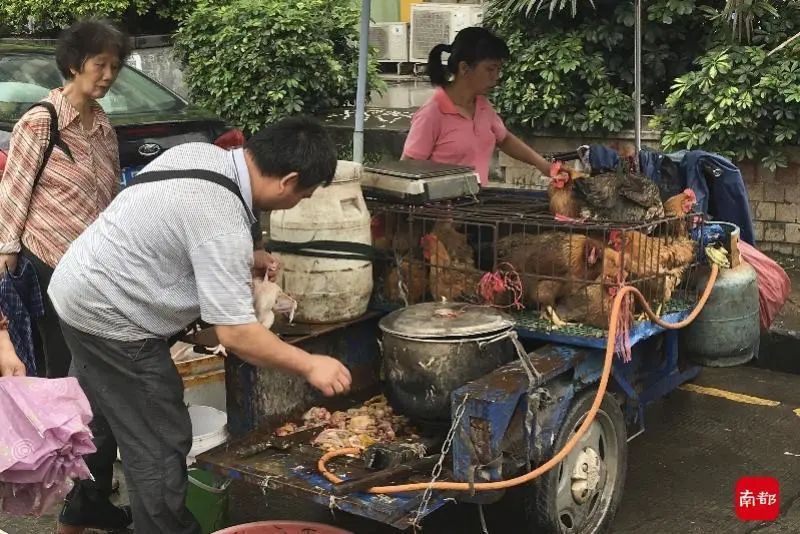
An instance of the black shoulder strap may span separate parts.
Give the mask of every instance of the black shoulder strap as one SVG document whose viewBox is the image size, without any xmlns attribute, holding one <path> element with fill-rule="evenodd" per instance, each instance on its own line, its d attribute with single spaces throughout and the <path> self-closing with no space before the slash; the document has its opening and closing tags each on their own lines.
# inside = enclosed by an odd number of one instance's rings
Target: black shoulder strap
<svg viewBox="0 0 800 534">
<path fill-rule="evenodd" d="M 215 172 L 202 169 L 189 169 L 185 170 L 148 171 L 137 174 L 132 181 L 127 184 L 125 188 L 144 183 L 150 183 L 174 179 L 195 179 L 214 183 L 225 188 L 235 195 L 241 202 L 247 212 L 251 213 L 250 209 L 242 196 L 241 192 L 234 182 L 226 176 Z"/>
<path fill-rule="evenodd" d="M 74 162 L 74 159 L 68 146 L 60 138 L 57 113 L 53 104 L 47 101 L 41 101 L 30 106 L 29 110 L 38 107 L 42 107 L 46 109 L 50 116 L 50 128 L 48 142 L 41 164 L 34 179 L 33 188 L 35 188 L 39 181 L 52 152 L 53 148 L 57 146 L 62 149 L 69 158 Z"/>
</svg>

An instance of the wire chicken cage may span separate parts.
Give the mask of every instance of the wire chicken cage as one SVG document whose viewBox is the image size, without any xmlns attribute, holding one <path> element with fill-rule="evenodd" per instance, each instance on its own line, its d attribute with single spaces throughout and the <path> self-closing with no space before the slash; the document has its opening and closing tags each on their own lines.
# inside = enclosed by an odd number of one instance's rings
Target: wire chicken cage
<svg viewBox="0 0 800 534">
<path fill-rule="evenodd" d="M 639 223 L 557 220 L 550 214 L 547 199 L 505 192 L 482 191 L 476 198 L 417 206 L 369 201 L 372 218 L 373 245 L 379 253 L 374 263 L 375 282 L 374 308 L 390 309 L 423 302 L 444 300 L 499 307 L 513 314 L 518 323 L 535 330 L 559 330 L 572 335 L 600 337 L 606 334 L 613 295 L 621 284 L 631 284 L 638 288 L 657 313 L 664 314 L 689 308 L 694 300 L 692 289 L 698 265 L 698 239 L 702 234 L 702 219 L 695 213 Z M 644 320 L 642 309 L 636 304 L 631 311 L 635 320 Z"/>
</svg>

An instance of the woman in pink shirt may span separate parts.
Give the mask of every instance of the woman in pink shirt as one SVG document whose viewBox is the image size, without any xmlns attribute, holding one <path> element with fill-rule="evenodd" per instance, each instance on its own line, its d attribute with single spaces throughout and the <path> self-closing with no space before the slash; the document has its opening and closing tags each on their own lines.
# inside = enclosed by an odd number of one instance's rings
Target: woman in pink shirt
<svg viewBox="0 0 800 534">
<path fill-rule="evenodd" d="M 489 165 L 496 146 L 507 155 L 536 167 L 546 176 L 550 176 L 550 163 L 516 136 L 509 132 L 485 95 L 497 85 L 503 61 L 509 58 L 509 49 L 503 40 L 484 28 L 470 27 L 460 31 L 451 45 L 439 44 L 429 54 L 428 70 L 431 81 L 437 88 L 432 98 L 414 114 L 403 152 L 403 159 L 431 160 L 436 162 L 471 166 L 475 168 L 483 186 L 488 183 Z M 442 52 L 450 53 L 446 68 L 442 61 Z"/>
</svg>

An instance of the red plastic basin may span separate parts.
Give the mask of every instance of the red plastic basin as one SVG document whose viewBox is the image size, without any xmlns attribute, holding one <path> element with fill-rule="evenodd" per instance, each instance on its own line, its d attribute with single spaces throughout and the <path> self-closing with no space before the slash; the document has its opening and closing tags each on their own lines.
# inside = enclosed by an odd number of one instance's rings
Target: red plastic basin
<svg viewBox="0 0 800 534">
<path fill-rule="evenodd" d="M 277 520 L 251 523 L 229 527 L 225 529 L 218 531 L 212 534 L 353 534 L 352 532 L 344 530 L 331 526 L 317 523 L 298 521 L 287 521 Z"/>
</svg>

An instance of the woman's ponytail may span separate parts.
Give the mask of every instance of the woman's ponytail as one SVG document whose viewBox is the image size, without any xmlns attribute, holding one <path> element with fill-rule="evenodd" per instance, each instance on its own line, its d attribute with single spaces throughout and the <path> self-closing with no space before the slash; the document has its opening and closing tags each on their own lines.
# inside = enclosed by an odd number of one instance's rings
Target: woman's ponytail
<svg viewBox="0 0 800 534">
<path fill-rule="evenodd" d="M 445 52 L 452 52 L 452 46 L 448 44 L 439 44 L 434 47 L 429 54 L 428 67 L 428 73 L 432 84 L 441 87 L 446 86 L 449 80 L 449 77 L 447 69 L 442 61 L 442 54 Z"/>
</svg>

